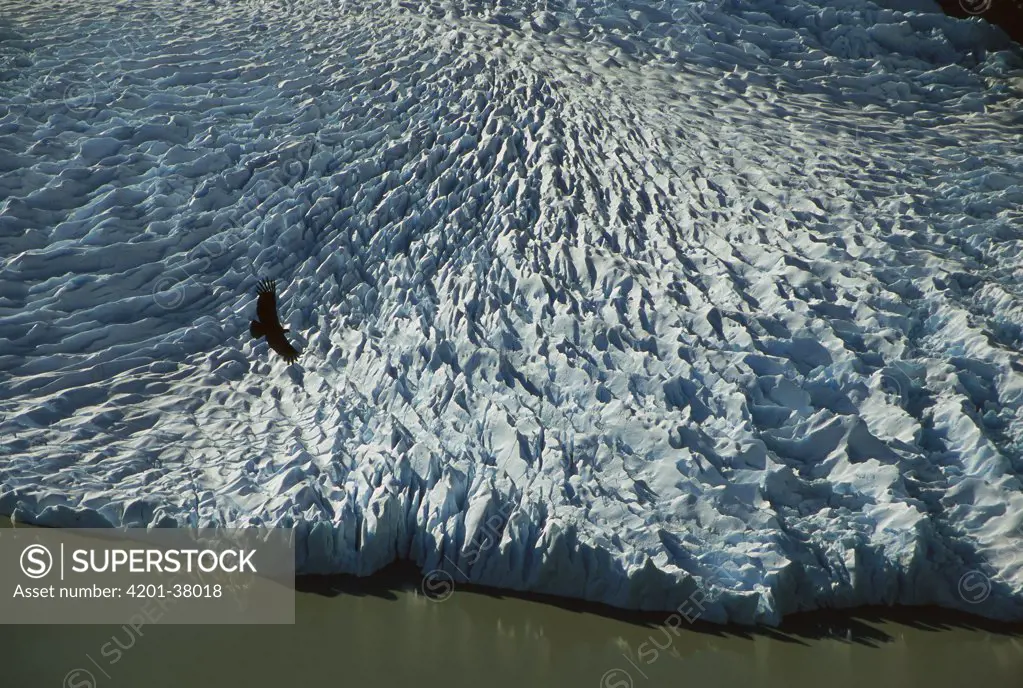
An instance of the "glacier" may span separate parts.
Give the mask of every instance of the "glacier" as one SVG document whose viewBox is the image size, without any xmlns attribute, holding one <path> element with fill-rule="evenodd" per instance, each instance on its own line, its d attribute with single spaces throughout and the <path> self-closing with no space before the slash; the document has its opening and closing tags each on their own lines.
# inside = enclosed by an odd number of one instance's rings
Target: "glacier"
<svg viewBox="0 0 1023 688">
<path fill-rule="evenodd" d="M 641 610 L 672 610 L 700 595 L 703 621 L 775 625 L 794 611 L 874 604 L 939 605 L 1006 620 L 1023 620 L 1023 148 L 1023 51 L 985 21 L 948 18 L 929 0 L 488 1 L 226 0 L 46 3 L 10 0 L 0 10 L 0 513 L 39 525 L 88 527 L 275 526 L 295 529 L 299 572 L 370 575 L 400 558 L 465 583 L 570 597 Z M 304 354 L 290 367 L 247 333 L 260 278 L 277 280 L 282 321 Z"/>
</svg>

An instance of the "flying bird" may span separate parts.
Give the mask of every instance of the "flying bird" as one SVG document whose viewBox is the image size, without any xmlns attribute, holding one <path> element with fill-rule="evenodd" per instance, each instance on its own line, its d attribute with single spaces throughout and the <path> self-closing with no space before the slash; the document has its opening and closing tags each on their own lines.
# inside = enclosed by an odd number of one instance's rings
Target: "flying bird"
<svg viewBox="0 0 1023 688">
<path fill-rule="evenodd" d="M 296 360 L 300 353 L 287 341 L 285 334 L 290 330 L 282 327 L 278 317 L 275 290 L 275 280 L 264 279 L 258 283 L 258 296 L 256 310 L 258 320 L 251 321 L 250 332 L 253 338 L 258 339 L 265 336 L 269 346 L 289 363 Z"/>
</svg>

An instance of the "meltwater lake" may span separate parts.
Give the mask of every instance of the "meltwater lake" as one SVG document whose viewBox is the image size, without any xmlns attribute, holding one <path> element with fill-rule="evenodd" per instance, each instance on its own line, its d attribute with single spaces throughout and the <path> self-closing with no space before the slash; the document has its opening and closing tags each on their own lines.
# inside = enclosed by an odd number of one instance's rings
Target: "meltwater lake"
<svg viewBox="0 0 1023 688">
<path fill-rule="evenodd" d="M 125 688 L 339 686 L 392 686 L 520 688 L 524 686 L 558 686 L 588 688 L 630 688 L 673 686 L 785 688 L 895 686 L 1018 688 L 1023 671 L 1023 626 L 1001 624 L 957 612 L 927 608 L 867 608 L 845 612 L 800 614 L 775 629 L 697 624 L 672 630 L 665 626 L 666 614 L 639 614 L 552 598 L 526 598 L 495 590 L 452 588 L 419 576 L 413 568 L 395 565 L 372 577 L 300 578 L 295 625 L 222 626 L 146 625 L 136 630 L 126 625 L 0 625 L 0 644 L 5 658 L 2 685 L 30 688 Z"/>
</svg>

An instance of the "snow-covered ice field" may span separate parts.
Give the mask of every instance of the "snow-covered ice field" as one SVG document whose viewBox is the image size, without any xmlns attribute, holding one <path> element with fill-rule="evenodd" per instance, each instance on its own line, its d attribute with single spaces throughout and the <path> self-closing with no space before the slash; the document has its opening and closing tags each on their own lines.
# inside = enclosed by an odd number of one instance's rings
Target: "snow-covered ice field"
<svg viewBox="0 0 1023 688">
<path fill-rule="evenodd" d="M 397 558 L 410 558 L 431 575 L 647 609 L 675 609 L 701 591 L 706 621 L 774 624 L 791 611 L 876 603 L 934 604 L 1023 621 L 1023 51 L 986 23 L 944 17 L 933 2 L 838 0 L 391 2 L 2 0 L 0 7 L 0 513 L 43 525 L 277 525 L 297 528 L 300 571 L 370 574 Z M 304 355 L 291 367 L 247 335 L 259 278 L 277 279 L 282 320 Z"/>
</svg>

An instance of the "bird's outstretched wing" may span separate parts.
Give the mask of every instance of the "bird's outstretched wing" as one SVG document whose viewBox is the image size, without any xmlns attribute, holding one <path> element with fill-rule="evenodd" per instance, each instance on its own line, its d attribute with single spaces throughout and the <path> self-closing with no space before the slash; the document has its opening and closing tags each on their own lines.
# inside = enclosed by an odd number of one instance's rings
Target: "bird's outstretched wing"
<svg viewBox="0 0 1023 688">
<path fill-rule="evenodd" d="M 278 354 L 289 363 L 293 362 L 298 358 L 299 352 L 288 342 L 282 329 L 278 328 L 267 334 L 266 338 L 269 346 Z"/>
<path fill-rule="evenodd" d="M 258 286 L 257 315 L 269 347 L 290 363 L 295 361 L 300 353 L 288 342 L 278 316 L 275 292 L 275 280 L 263 279 Z"/>
<path fill-rule="evenodd" d="M 258 283 L 257 316 L 268 332 L 282 329 L 278 318 L 276 297 L 275 292 L 275 280 L 264 279 Z"/>
</svg>

